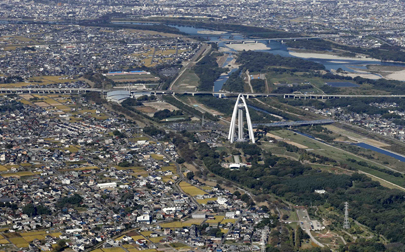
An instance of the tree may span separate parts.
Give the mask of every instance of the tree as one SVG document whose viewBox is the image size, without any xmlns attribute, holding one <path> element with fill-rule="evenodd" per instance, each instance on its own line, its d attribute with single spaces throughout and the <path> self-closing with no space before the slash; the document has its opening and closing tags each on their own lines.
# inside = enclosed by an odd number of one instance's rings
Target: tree
<svg viewBox="0 0 405 252">
<path fill-rule="evenodd" d="M 32 216 L 36 215 L 36 213 L 35 206 L 33 204 L 29 204 L 23 207 L 23 213 L 28 215 L 32 217 Z"/>
<path fill-rule="evenodd" d="M 179 164 L 181 164 L 185 162 L 185 159 L 184 159 L 180 157 L 181 158 L 179 158 L 175 161 Z"/>
<path fill-rule="evenodd" d="M 191 172 L 188 172 L 186 176 L 188 180 L 192 180 L 194 177 L 194 172 L 190 171 Z"/>
<path fill-rule="evenodd" d="M 41 205 L 37 206 L 36 206 L 33 204 L 29 204 L 23 207 L 23 213 L 28 215 L 31 217 L 39 215 L 47 215 L 51 214 L 51 211 L 46 207 Z"/>
</svg>

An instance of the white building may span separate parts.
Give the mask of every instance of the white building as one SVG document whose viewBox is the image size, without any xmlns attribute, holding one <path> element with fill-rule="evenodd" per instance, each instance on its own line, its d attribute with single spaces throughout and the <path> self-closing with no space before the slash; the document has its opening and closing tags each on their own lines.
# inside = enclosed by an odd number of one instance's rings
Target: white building
<svg viewBox="0 0 405 252">
<path fill-rule="evenodd" d="M 144 214 L 142 215 L 137 217 L 137 222 L 149 224 L 151 223 L 151 216 L 148 214 Z"/>
<path fill-rule="evenodd" d="M 117 183 L 116 182 L 113 182 L 109 183 L 100 183 L 96 185 L 101 189 L 108 188 L 113 188 L 117 187 Z"/>
<path fill-rule="evenodd" d="M 227 200 L 227 199 L 222 197 L 218 197 L 217 201 L 218 203 L 218 204 L 222 205 L 226 204 Z"/>
<path fill-rule="evenodd" d="M 193 219 L 205 219 L 206 218 L 206 214 L 204 213 L 193 213 L 192 216 Z"/>
<path fill-rule="evenodd" d="M 314 192 L 318 194 L 325 194 L 326 192 L 326 191 L 322 189 L 323 190 L 315 190 Z"/>
<path fill-rule="evenodd" d="M 234 219 L 236 214 L 235 212 L 226 212 L 225 217 L 225 218 L 230 219 Z"/>
</svg>

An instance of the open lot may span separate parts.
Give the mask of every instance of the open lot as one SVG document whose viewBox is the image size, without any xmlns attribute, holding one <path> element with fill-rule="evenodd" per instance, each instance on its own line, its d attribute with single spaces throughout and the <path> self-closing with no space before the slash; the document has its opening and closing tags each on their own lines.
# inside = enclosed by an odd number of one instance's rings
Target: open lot
<svg viewBox="0 0 405 252">
<path fill-rule="evenodd" d="M 161 79 L 151 74 L 142 74 L 138 75 L 132 74 L 126 74 L 124 75 L 119 75 L 111 76 L 107 76 L 107 78 L 119 83 L 122 82 L 130 82 L 149 81 L 158 81 Z"/>
<path fill-rule="evenodd" d="M 192 69 L 187 69 L 179 79 L 177 80 L 172 89 L 175 91 L 196 91 L 196 90 L 199 85 L 199 78 L 194 72 Z"/>
<path fill-rule="evenodd" d="M 178 108 L 166 102 L 146 102 L 148 103 L 143 104 L 148 107 L 152 107 L 154 109 L 158 111 L 166 109 L 171 110 L 169 111 L 179 110 Z"/>
</svg>

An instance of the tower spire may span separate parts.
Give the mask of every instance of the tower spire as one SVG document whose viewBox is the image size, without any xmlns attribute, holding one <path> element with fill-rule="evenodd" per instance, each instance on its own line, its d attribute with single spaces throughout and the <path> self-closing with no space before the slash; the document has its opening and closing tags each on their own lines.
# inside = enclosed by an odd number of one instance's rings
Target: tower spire
<svg viewBox="0 0 405 252">
<path fill-rule="evenodd" d="M 237 99 L 235 105 L 232 116 L 229 132 L 228 138 L 232 144 L 234 142 L 235 134 L 235 129 L 237 125 L 238 127 L 238 136 L 237 141 L 244 141 L 243 126 L 244 128 L 243 117 L 243 111 L 244 109 L 246 113 L 246 117 L 248 128 L 248 132 L 249 138 L 253 144 L 254 143 L 255 143 L 254 135 L 250 116 L 249 112 L 245 98 L 242 94 L 239 94 Z"/>
</svg>

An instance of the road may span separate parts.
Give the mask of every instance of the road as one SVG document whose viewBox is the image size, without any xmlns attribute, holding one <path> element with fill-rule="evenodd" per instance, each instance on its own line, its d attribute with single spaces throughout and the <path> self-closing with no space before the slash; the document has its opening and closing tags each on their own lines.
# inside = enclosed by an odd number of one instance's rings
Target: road
<svg viewBox="0 0 405 252">
<path fill-rule="evenodd" d="M 182 69 L 173 82 L 170 84 L 169 89 L 169 90 L 173 90 L 173 87 L 174 85 L 180 78 L 184 73 L 184 72 L 192 67 L 197 63 L 209 53 L 211 49 L 211 45 L 203 44 L 203 45 L 200 49 L 190 60 Z M 196 59 L 200 58 L 199 59 L 199 60 Z"/>
<path fill-rule="evenodd" d="M 300 226 L 310 237 L 312 241 L 316 244 L 321 247 L 324 247 L 324 245 L 314 238 L 310 231 L 311 227 L 311 222 L 310 218 L 306 209 L 300 209 L 296 210 L 299 221 Z"/>
<path fill-rule="evenodd" d="M 151 90 L 150 93 L 157 95 L 161 94 L 184 95 L 213 95 L 221 97 L 236 97 L 240 94 L 244 95 L 248 98 L 261 97 L 283 97 L 286 99 L 324 99 L 347 98 L 405 98 L 405 95 L 342 95 L 310 94 L 293 94 L 289 93 L 283 94 L 273 93 L 239 93 L 227 92 L 197 91 L 177 92 L 170 90 Z M 0 88 L 0 93 L 13 93 L 18 94 L 27 93 L 54 94 L 65 93 L 67 94 L 72 93 L 72 94 L 92 92 L 98 92 L 105 93 L 109 91 L 116 91 L 120 89 L 115 89 L 107 90 L 95 88 Z M 188 68 L 190 68 L 193 63 L 188 63 L 181 71 L 175 80 L 170 86 L 171 89 L 175 82 L 184 72 Z M 135 93 L 138 91 L 131 91 L 131 93 Z M 209 50 L 206 50 L 205 54 L 209 52 Z"/>
<path fill-rule="evenodd" d="M 161 143 L 161 152 L 165 157 L 176 165 L 176 170 L 179 177 L 179 179 L 175 182 L 175 186 L 178 190 L 184 194 L 189 196 L 190 200 L 197 206 L 197 209 L 194 211 L 200 211 L 202 208 L 202 206 L 198 203 L 196 199 L 190 195 L 189 195 L 183 191 L 179 185 L 181 181 L 186 181 L 186 178 L 185 178 L 183 173 L 182 173 L 180 165 L 174 160 L 164 151 L 165 149 L 165 145 Z M 157 139 L 154 140 L 158 141 Z"/>
</svg>

